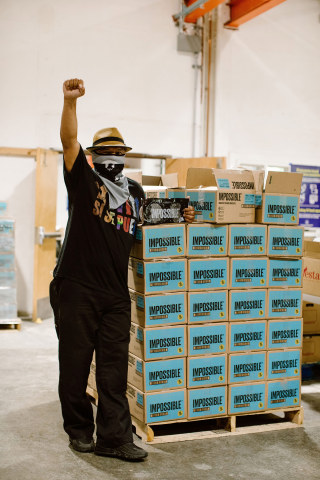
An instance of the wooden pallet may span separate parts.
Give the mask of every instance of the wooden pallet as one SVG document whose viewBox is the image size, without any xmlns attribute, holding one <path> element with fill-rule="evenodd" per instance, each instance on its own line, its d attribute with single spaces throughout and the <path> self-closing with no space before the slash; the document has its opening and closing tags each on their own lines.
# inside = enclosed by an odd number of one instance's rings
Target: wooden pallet
<svg viewBox="0 0 320 480">
<path fill-rule="evenodd" d="M 238 435 L 296 428 L 302 425 L 304 415 L 303 406 L 291 408 L 272 410 L 242 415 L 234 415 L 223 417 L 212 418 L 207 420 L 185 421 L 181 421 L 173 423 L 160 423 L 156 425 L 145 424 L 132 416 L 132 422 L 137 436 L 147 443 L 151 444 L 166 443 L 213 438 L 234 435 Z"/>
<path fill-rule="evenodd" d="M 21 319 L 19 318 L 15 318 L 17 319 L 0 319 L 0 330 L 14 330 L 12 329 L 20 330 L 21 328 Z"/>
</svg>

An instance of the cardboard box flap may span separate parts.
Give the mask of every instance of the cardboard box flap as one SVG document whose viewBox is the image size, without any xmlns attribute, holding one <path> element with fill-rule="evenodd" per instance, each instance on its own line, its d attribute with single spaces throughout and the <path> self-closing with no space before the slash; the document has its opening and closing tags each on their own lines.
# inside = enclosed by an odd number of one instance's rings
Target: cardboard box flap
<svg viewBox="0 0 320 480">
<path fill-rule="evenodd" d="M 211 186 L 216 186 L 216 182 L 214 174 L 213 169 L 209 168 L 189 168 L 187 172 L 186 189 L 190 189 L 195 188 Z"/>
<path fill-rule="evenodd" d="M 311 258 L 320 259 L 320 242 L 316 242 L 308 240 L 305 240 L 304 243 L 303 256 Z"/>
<path fill-rule="evenodd" d="M 264 170 L 256 170 L 252 171 L 253 176 L 255 185 L 255 188 L 256 192 L 261 192 L 263 191 L 264 183 L 264 178 L 265 174 Z"/>
<path fill-rule="evenodd" d="M 123 172 L 125 176 L 139 183 L 140 184 L 142 184 L 142 170 L 137 170 L 128 168 L 124 168 Z"/>
<path fill-rule="evenodd" d="M 213 173 L 215 177 L 218 189 L 222 189 L 239 190 L 237 189 L 254 191 L 256 188 L 254 180 L 253 172 L 250 170 L 233 170 L 213 169 Z"/>
<path fill-rule="evenodd" d="M 178 187 L 178 174 L 176 173 L 171 173 L 169 174 L 164 174 L 156 176 L 148 175 L 142 175 L 142 185 L 147 186 L 164 186 L 172 188 L 174 188 Z"/>
<path fill-rule="evenodd" d="M 301 185 L 303 174 L 291 172 L 280 172 L 270 171 L 268 175 L 265 187 L 265 193 L 291 194 L 300 195 L 301 189 Z"/>
</svg>

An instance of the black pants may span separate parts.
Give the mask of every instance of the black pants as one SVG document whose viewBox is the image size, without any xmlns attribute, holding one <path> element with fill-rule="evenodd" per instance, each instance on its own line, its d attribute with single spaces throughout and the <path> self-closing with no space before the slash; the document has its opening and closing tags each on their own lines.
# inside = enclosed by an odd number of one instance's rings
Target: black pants
<svg viewBox="0 0 320 480">
<path fill-rule="evenodd" d="M 50 301 L 54 312 L 56 328 L 59 340 L 59 363 L 60 367 L 59 392 L 65 431 L 71 438 L 91 438 L 94 432 L 94 421 L 91 403 L 86 394 L 86 388 L 93 352 L 96 351 L 96 380 L 99 399 L 96 419 L 97 429 L 97 444 L 101 446 L 114 447 L 133 441 L 131 420 L 126 393 L 127 382 L 128 352 L 131 313 L 130 312 L 130 301 L 111 298 L 107 295 L 63 278 L 56 277 L 50 284 Z"/>
</svg>

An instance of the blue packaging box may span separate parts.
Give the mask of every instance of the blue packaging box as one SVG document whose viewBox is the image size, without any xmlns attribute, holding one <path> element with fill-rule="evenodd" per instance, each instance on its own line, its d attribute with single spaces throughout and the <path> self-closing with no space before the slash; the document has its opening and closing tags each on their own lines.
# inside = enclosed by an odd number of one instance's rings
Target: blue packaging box
<svg viewBox="0 0 320 480">
<path fill-rule="evenodd" d="M 243 288 L 264 288 L 267 286 L 268 274 L 268 260 L 266 257 L 260 258 L 250 257 L 245 258 L 231 258 L 230 261 L 230 289 Z"/>
<path fill-rule="evenodd" d="M 291 348 L 296 348 L 302 346 L 302 319 L 301 318 L 297 319 L 270 320 L 268 320 L 268 349 Z"/>
<path fill-rule="evenodd" d="M 195 290 L 218 289 L 224 289 L 228 288 L 228 265 L 229 259 L 226 257 L 222 258 L 213 258 L 192 260 L 188 260 L 188 290 L 191 291 Z"/>
<path fill-rule="evenodd" d="M 186 192 L 184 188 L 168 188 L 167 191 L 167 197 L 170 198 L 186 198 Z"/>
<path fill-rule="evenodd" d="M 188 355 L 192 356 L 214 354 L 219 353 L 223 353 L 227 351 L 227 341 L 228 325 L 225 323 L 208 324 L 196 326 L 188 326 Z"/>
<path fill-rule="evenodd" d="M 296 379 L 290 380 L 284 380 L 271 382 L 267 382 L 267 408 L 270 409 L 280 408 L 281 409 L 289 407 L 299 406 L 301 397 L 301 384 L 300 380 Z"/>
<path fill-rule="evenodd" d="M 138 226 L 136 234 L 136 238 L 130 253 L 133 257 L 146 260 L 153 259 L 171 257 L 183 257 L 186 253 L 186 241 L 185 224 L 169 224 L 171 225 L 142 226 Z"/>
<path fill-rule="evenodd" d="M 304 231 L 303 227 L 268 226 L 268 249 L 267 254 L 270 256 L 283 256 L 287 257 L 291 256 L 296 257 L 301 257 L 303 253 L 303 239 Z"/>
<path fill-rule="evenodd" d="M 144 295 L 134 291 L 129 290 L 131 301 L 131 321 L 143 327 L 152 327 L 168 325 L 181 324 L 186 323 L 188 318 L 187 313 L 187 293 L 167 293 L 164 297 L 163 294 L 153 295 Z"/>
<path fill-rule="evenodd" d="M 128 369 L 128 383 L 129 383 L 144 392 L 156 391 L 160 390 L 181 388 L 186 386 L 186 361 L 185 357 L 175 359 L 150 361 L 146 362 L 131 354 L 129 354 Z"/>
<path fill-rule="evenodd" d="M 5 254 L 0 254 L 0 269 L 9 270 L 10 270 L 14 269 L 15 265 L 15 257 L 13 253 L 3 253 Z"/>
<path fill-rule="evenodd" d="M 248 290 L 229 290 L 229 317 L 230 321 L 240 321 L 258 319 L 262 319 L 266 318 L 267 296 L 267 290 L 257 289 Z"/>
<path fill-rule="evenodd" d="M 223 290 L 221 291 L 188 292 L 188 323 L 192 324 L 222 321 L 227 321 L 228 317 L 228 290 Z"/>
<path fill-rule="evenodd" d="M 266 352 L 256 352 L 252 353 L 229 354 L 229 365 L 228 384 L 236 383 L 247 382 L 261 381 L 265 379 L 266 373 Z"/>
<path fill-rule="evenodd" d="M 302 259 L 278 259 L 269 259 L 269 287 L 302 287 Z"/>
<path fill-rule="evenodd" d="M 145 393 L 128 383 L 127 394 L 131 415 L 146 424 L 164 422 L 168 423 L 186 418 L 187 414 L 187 408 L 186 389 L 169 390 L 158 393 Z"/>
<path fill-rule="evenodd" d="M 284 378 L 295 377 L 300 377 L 301 369 L 301 350 L 289 350 L 275 351 L 269 351 L 267 357 L 268 355 L 268 380 L 272 380 Z"/>
<path fill-rule="evenodd" d="M 268 311 L 267 315 L 269 319 L 276 318 L 280 318 L 301 317 L 302 313 L 302 289 L 268 289 Z"/>
<path fill-rule="evenodd" d="M 187 269 L 187 263 L 185 259 L 172 259 L 149 261 L 140 260 L 130 257 L 129 259 L 128 272 L 128 286 L 133 290 L 146 294 L 152 294 L 169 292 L 182 291 L 186 291 Z"/>
<path fill-rule="evenodd" d="M 226 225 L 220 226 L 206 223 L 202 224 L 195 223 L 187 225 L 187 254 L 189 257 L 202 256 L 226 256 L 228 247 L 228 226 Z"/>
<path fill-rule="evenodd" d="M 229 225 L 229 256 L 235 256 L 246 255 L 244 256 L 266 255 L 267 230 L 267 226 L 263 225 L 247 224 L 249 225 Z"/>
<path fill-rule="evenodd" d="M 238 414 L 259 411 L 264 411 L 266 403 L 266 383 L 252 383 L 237 385 L 230 385 L 228 393 L 229 401 L 228 414 Z"/>
<path fill-rule="evenodd" d="M 153 328 L 144 328 L 132 323 L 130 330 L 130 335 L 129 352 L 144 360 L 152 360 L 186 356 L 186 327 L 182 326 L 173 326 Z"/>
<path fill-rule="evenodd" d="M 266 338 L 267 328 L 266 321 L 250 321 L 246 322 L 239 322 L 231 323 L 229 327 L 230 336 L 229 345 L 229 352 L 236 352 L 262 350 L 266 349 Z"/>
<path fill-rule="evenodd" d="M 215 355 L 195 357 L 187 357 L 187 387 L 190 388 L 206 387 L 216 385 L 223 385 L 227 383 L 227 355 Z"/>
<path fill-rule="evenodd" d="M 262 223 L 275 224 L 294 225 L 298 224 L 299 218 L 299 195 L 265 194 L 263 195 L 262 212 Z"/>
<path fill-rule="evenodd" d="M 222 386 L 220 387 L 214 387 L 208 388 L 194 389 L 188 390 L 188 419 L 192 420 L 193 419 L 200 418 L 213 417 L 221 415 L 225 415 L 227 412 L 227 386 Z"/>
</svg>

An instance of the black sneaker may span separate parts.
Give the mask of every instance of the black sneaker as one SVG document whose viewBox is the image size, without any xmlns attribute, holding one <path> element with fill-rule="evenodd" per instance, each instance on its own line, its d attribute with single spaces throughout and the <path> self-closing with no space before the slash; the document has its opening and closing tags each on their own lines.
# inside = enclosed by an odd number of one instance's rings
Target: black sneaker
<svg viewBox="0 0 320 480">
<path fill-rule="evenodd" d="M 77 451 L 82 453 L 86 453 L 93 452 L 95 448 L 95 445 L 93 439 L 84 439 L 86 438 L 80 439 L 73 439 L 69 437 L 70 444 L 71 448 L 72 448 Z"/>
<path fill-rule="evenodd" d="M 128 461 L 140 461 L 144 459 L 148 456 L 147 452 L 133 443 L 127 443 L 118 447 L 112 448 L 105 447 L 97 445 L 94 452 L 96 454 L 94 455 L 113 457 Z"/>
</svg>

